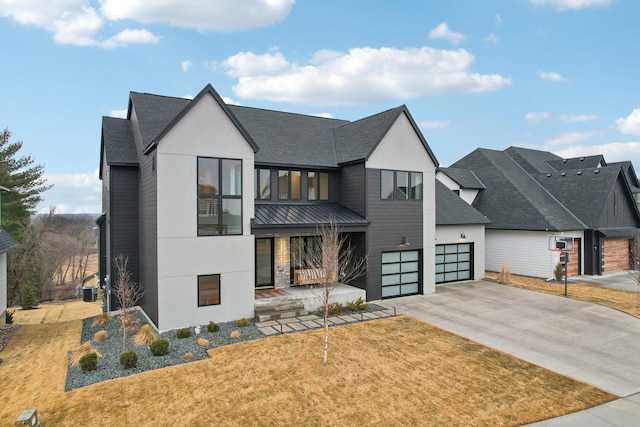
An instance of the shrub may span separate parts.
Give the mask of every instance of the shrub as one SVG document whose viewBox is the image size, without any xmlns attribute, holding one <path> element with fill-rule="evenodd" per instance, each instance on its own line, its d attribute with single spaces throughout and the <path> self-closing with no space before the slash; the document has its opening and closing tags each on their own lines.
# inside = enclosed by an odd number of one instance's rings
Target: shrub
<svg viewBox="0 0 640 427">
<path fill-rule="evenodd" d="M 191 336 L 191 332 L 190 328 L 181 328 L 176 331 L 176 337 L 181 339 L 184 338 L 188 338 Z"/>
<path fill-rule="evenodd" d="M 107 314 L 106 312 L 96 316 L 96 317 L 92 323 L 91 327 L 93 328 L 102 326 L 108 324 L 112 319 L 108 312 Z"/>
<path fill-rule="evenodd" d="M 195 357 L 196 356 L 192 353 L 188 352 L 183 355 L 184 360 L 185 359 L 194 359 Z"/>
<path fill-rule="evenodd" d="M 215 323 L 216 322 L 210 321 L 207 327 L 208 332 L 213 333 L 217 332 L 220 330 L 220 326 Z"/>
<path fill-rule="evenodd" d="M 146 324 L 141 327 L 139 331 L 136 335 L 134 339 L 134 345 L 139 346 L 144 346 L 149 345 L 157 339 L 157 336 L 149 324 Z"/>
<path fill-rule="evenodd" d="M 561 282 L 564 274 L 563 268 L 561 263 L 559 262 L 558 262 L 555 267 L 554 270 L 554 276 L 556 281 Z"/>
<path fill-rule="evenodd" d="M 232 339 L 236 339 L 240 338 L 241 335 L 239 331 L 237 330 L 235 330 L 230 333 L 230 338 Z"/>
<path fill-rule="evenodd" d="M 97 361 L 98 355 L 94 352 L 88 353 L 82 356 L 79 361 L 79 365 L 83 372 L 87 372 L 96 370 L 97 366 Z"/>
<path fill-rule="evenodd" d="M 103 342 L 108 336 L 108 335 L 107 331 L 103 330 L 99 331 L 94 334 L 94 341 L 99 342 Z"/>
<path fill-rule="evenodd" d="M 329 314 L 332 315 L 341 315 L 343 311 L 343 307 L 340 303 L 336 302 L 329 304 Z"/>
<path fill-rule="evenodd" d="M 368 305 L 361 296 L 359 298 L 353 301 L 347 302 L 347 306 L 350 311 L 357 312 L 364 311 L 367 309 Z"/>
<path fill-rule="evenodd" d="M 164 355 L 168 353 L 169 345 L 169 341 L 166 339 L 160 338 L 162 339 L 157 339 L 153 341 L 150 345 L 150 349 L 151 353 L 155 356 L 160 356 Z"/>
<path fill-rule="evenodd" d="M 95 353 L 97 357 L 102 357 L 101 354 L 96 351 L 92 346 L 90 341 L 88 341 L 79 346 L 72 354 L 70 361 L 70 366 L 75 367 L 79 366 L 81 358 L 85 355 L 91 353 Z"/>
<path fill-rule="evenodd" d="M 197 340 L 197 344 L 201 346 L 208 346 L 210 343 L 210 341 L 204 338 L 200 338 Z"/>
<path fill-rule="evenodd" d="M 236 321 L 236 326 L 239 327 L 246 327 L 250 324 L 249 323 L 248 319 L 244 318 L 242 318 Z"/>
<path fill-rule="evenodd" d="M 136 353 L 133 351 L 126 351 L 121 354 L 119 359 L 120 363 L 125 369 L 129 369 L 134 368 L 137 366 L 138 357 Z"/>
<path fill-rule="evenodd" d="M 37 286 L 32 282 L 27 282 L 23 288 L 21 296 L 21 306 L 23 310 L 31 309 L 36 308 L 39 304 L 39 299 L 38 294 L 39 292 Z"/>
<path fill-rule="evenodd" d="M 7 310 L 5 313 L 5 323 L 8 324 L 13 324 L 13 312 L 11 312 Z"/>
</svg>

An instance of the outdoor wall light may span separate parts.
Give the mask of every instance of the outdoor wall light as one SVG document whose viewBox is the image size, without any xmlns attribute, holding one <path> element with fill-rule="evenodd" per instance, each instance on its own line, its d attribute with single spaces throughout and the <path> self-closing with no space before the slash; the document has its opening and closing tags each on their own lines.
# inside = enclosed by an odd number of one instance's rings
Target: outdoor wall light
<svg viewBox="0 0 640 427">
<path fill-rule="evenodd" d="M 467 236 L 463 233 L 461 233 L 460 236 L 461 239 L 465 239 L 466 237 Z"/>
<path fill-rule="evenodd" d="M 407 237 L 405 236 L 403 236 L 402 239 L 400 246 L 410 246 L 410 242 L 409 242 Z"/>
</svg>

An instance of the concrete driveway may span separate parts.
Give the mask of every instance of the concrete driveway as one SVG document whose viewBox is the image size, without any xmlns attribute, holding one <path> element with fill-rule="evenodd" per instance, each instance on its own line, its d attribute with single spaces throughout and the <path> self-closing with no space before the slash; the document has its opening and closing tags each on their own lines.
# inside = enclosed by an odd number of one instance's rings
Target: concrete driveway
<svg viewBox="0 0 640 427">
<path fill-rule="evenodd" d="M 484 281 L 437 286 L 436 294 L 406 297 L 383 301 L 379 304 L 386 307 L 396 307 L 398 314 L 405 314 L 446 330 L 567 376 L 587 383 L 625 399 L 620 400 L 578 413 L 537 424 L 541 426 L 573 425 L 577 421 L 584 425 L 640 425 L 640 324 L 640 319 L 606 307 Z M 592 413 L 599 410 L 609 416 L 608 421 Z"/>
</svg>

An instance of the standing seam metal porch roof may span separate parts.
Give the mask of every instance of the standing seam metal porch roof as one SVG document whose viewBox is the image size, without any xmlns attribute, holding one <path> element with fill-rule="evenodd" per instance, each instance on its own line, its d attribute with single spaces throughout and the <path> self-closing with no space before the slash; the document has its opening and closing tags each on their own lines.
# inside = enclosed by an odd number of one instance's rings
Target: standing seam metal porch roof
<svg viewBox="0 0 640 427">
<path fill-rule="evenodd" d="M 325 204 L 255 204 L 255 217 L 251 228 L 284 227 L 300 226 L 305 227 L 316 227 L 328 223 L 332 219 L 338 226 L 365 226 L 369 224 L 369 220 L 361 216 L 339 204 L 331 203 Z"/>
</svg>

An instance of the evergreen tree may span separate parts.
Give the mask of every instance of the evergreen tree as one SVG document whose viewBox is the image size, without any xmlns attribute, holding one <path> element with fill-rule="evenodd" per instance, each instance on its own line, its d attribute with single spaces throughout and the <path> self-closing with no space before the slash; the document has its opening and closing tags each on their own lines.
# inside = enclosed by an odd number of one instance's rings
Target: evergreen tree
<svg viewBox="0 0 640 427">
<path fill-rule="evenodd" d="M 44 165 L 34 164 L 34 159 L 29 155 L 20 155 L 19 152 L 23 145 L 23 141 L 10 142 L 11 132 L 5 128 L 0 134 L 0 185 L 11 190 L 2 194 L 2 228 L 6 231 L 18 242 L 22 242 L 25 230 L 29 223 L 31 215 L 38 203 L 42 200 L 41 194 L 52 186 L 47 184 L 44 176 Z"/>
</svg>

